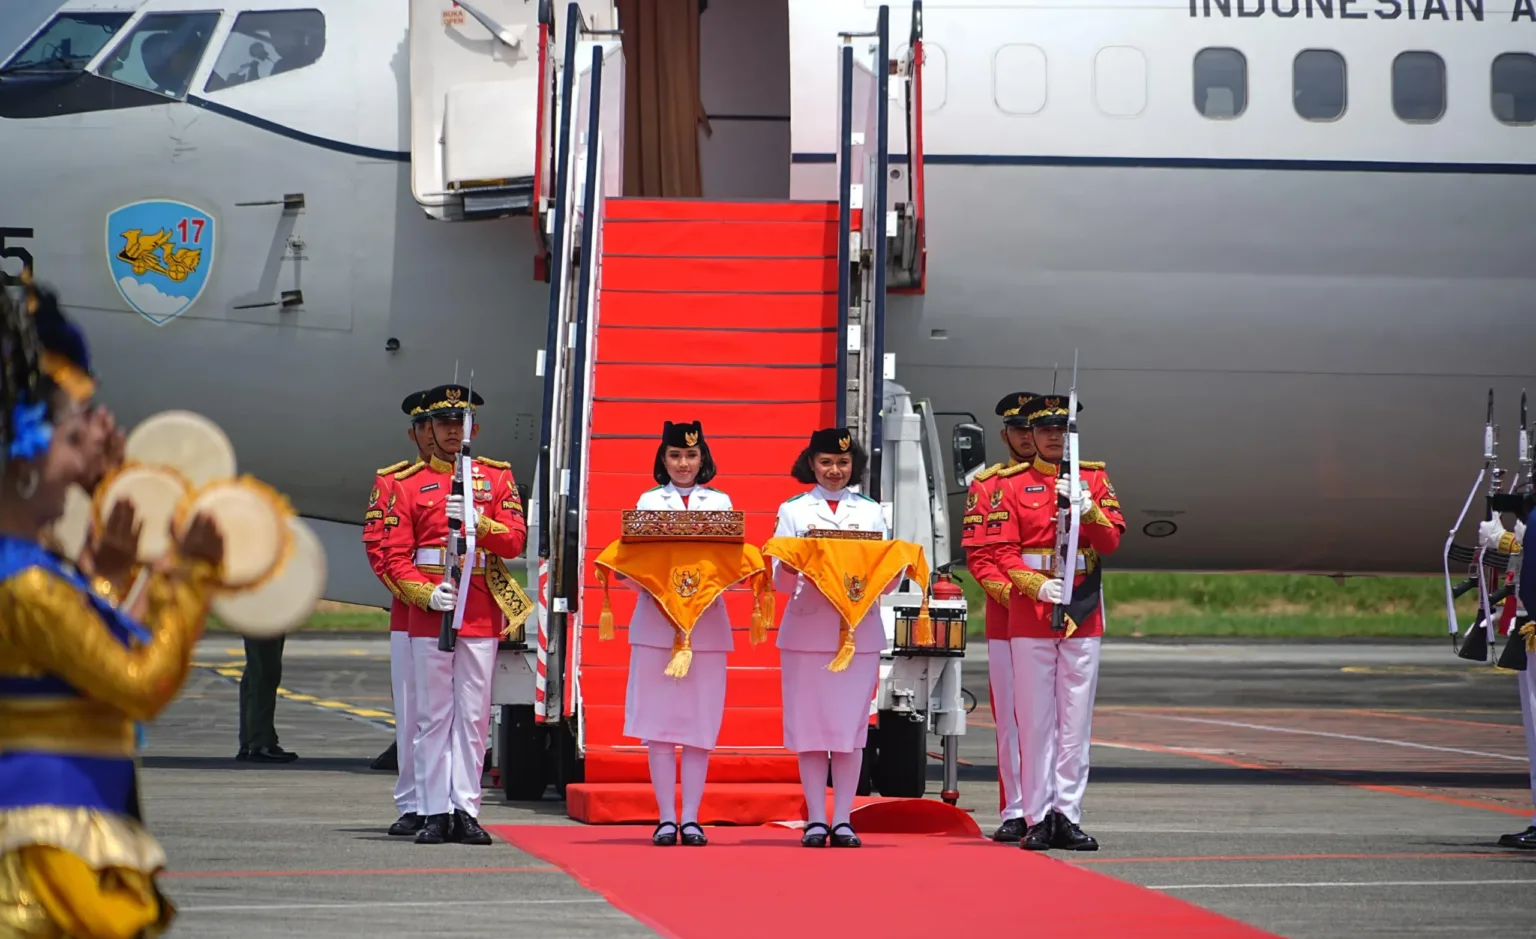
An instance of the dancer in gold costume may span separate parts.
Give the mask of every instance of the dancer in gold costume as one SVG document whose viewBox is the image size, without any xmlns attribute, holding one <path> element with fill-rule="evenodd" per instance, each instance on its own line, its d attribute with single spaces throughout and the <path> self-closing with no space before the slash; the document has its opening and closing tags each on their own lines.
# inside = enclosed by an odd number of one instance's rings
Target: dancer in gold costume
<svg viewBox="0 0 1536 939">
<path fill-rule="evenodd" d="M 118 608 L 139 533 L 131 509 L 120 505 L 78 565 L 45 547 L 47 529 L 61 516 L 70 484 L 92 488 L 121 453 L 121 440 L 109 413 L 91 403 L 94 388 L 83 336 L 63 318 L 53 295 L 28 283 L 20 308 L 0 289 L 0 939 L 137 939 L 162 935 L 175 913 L 153 882 L 165 861 L 163 851 L 141 822 L 136 783 L 138 723 L 156 717 L 183 685 L 223 554 L 222 538 L 206 517 L 195 518 L 168 561 L 156 566 L 136 611 Z"/>
</svg>

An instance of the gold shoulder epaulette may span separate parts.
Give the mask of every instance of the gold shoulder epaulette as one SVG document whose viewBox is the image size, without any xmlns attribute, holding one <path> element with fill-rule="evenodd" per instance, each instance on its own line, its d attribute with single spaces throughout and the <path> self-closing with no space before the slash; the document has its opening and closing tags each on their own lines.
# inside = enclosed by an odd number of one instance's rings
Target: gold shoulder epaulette
<svg viewBox="0 0 1536 939">
<path fill-rule="evenodd" d="M 973 479 L 976 481 L 983 481 L 998 473 L 1003 467 L 1002 463 L 996 463 L 978 472 Z"/>
<path fill-rule="evenodd" d="M 1001 478 L 1006 478 L 1027 470 L 1031 468 L 1032 463 L 1018 463 L 1018 464 L 1000 469 L 997 474 Z"/>
<path fill-rule="evenodd" d="M 1106 464 L 1102 461 L 1079 461 L 1079 468 L 1083 469 L 1101 471 L 1105 469 Z"/>
<path fill-rule="evenodd" d="M 475 456 L 474 461 L 497 469 L 506 470 L 510 469 L 510 463 L 496 460 L 481 456 Z"/>
<path fill-rule="evenodd" d="M 427 465 L 423 462 L 417 461 L 405 469 L 395 474 L 394 477 L 397 481 L 406 479 L 420 471 Z"/>
<path fill-rule="evenodd" d="M 393 474 L 398 472 L 410 465 L 411 461 L 403 460 L 389 466 L 381 468 L 375 471 L 377 476 L 383 476 Z"/>
</svg>

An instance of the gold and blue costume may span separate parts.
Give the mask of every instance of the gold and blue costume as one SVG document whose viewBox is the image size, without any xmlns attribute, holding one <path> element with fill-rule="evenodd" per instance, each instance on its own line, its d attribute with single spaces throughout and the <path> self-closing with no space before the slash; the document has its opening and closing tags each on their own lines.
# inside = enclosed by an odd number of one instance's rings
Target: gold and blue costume
<svg viewBox="0 0 1536 939">
<path fill-rule="evenodd" d="M 181 690 L 207 610 L 215 570 L 199 563 L 178 576 L 156 575 L 148 582 L 145 628 L 101 595 L 71 566 L 36 543 L 0 535 L 0 939 L 145 939 L 163 934 L 175 910 L 158 891 L 153 876 L 166 864 L 162 848 L 142 825 L 137 794 L 138 723 L 154 718 Z"/>
</svg>

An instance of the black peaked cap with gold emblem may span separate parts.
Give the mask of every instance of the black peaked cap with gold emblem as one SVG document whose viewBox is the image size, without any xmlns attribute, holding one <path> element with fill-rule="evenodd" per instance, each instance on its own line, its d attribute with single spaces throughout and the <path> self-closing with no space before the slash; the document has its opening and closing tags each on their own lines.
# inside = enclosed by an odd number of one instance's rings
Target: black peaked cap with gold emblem
<svg viewBox="0 0 1536 939">
<path fill-rule="evenodd" d="M 422 400 L 423 409 L 422 416 L 432 418 L 461 416 L 467 403 L 472 409 L 484 405 L 483 398 L 477 393 L 462 385 L 456 384 L 439 385 L 424 392 Z"/>
<path fill-rule="evenodd" d="M 809 448 L 813 453 L 836 454 L 850 453 L 853 442 L 853 436 L 850 430 L 846 428 L 828 428 L 813 432 L 810 438 Z"/>
<path fill-rule="evenodd" d="M 1066 395 L 1037 395 L 1026 403 L 1023 413 L 1030 427 L 1063 426 L 1068 425 L 1070 398 Z M 1084 409 L 1080 400 L 1076 406 L 1079 413 Z"/>
<path fill-rule="evenodd" d="M 401 409 L 403 413 L 417 421 L 425 419 L 427 391 L 416 391 L 406 396 L 401 403 Z"/>
<path fill-rule="evenodd" d="M 1024 409 L 1031 399 L 1038 397 L 1035 393 L 1024 391 L 1007 394 L 999 401 L 995 409 L 996 416 L 1004 418 L 1004 425 L 1017 426 L 1027 426 L 1028 422 Z"/>
<path fill-rule="evenodd" d="M 698 447 L 704 443 L 704 437 L 701 423 L 697 421 L 682 423 L 676 423 L 668 421 L 663 425 L 662 442 L 664 446 L 684 449 Z"/>
</svg>

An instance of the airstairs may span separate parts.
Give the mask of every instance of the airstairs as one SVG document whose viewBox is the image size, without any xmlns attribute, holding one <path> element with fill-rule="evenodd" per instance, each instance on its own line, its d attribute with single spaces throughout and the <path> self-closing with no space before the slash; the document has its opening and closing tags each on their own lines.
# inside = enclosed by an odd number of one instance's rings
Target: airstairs
<svg viewBox="0 0 1536 939">
<path fill-rule="evenodd" d="M 920 3 L 903 58 L 892 60 L 888 7 L 867 32 L 827 37 L 841 76 L 835 201 L 726 201 L 623 198 L 624 57 L 618 36 L 571 4 L 558 30 L 542 4 L 538 22 L 523 26 L 542 65 L 532 84 L 550 91 L 548 105 L 533 105 L 539 140 L 523 178 L 497 130 L 476 130 L 474 158 L 458 158 L 454 104 L 517 94 L 488 60 L 481 68 L 492 88 L 446 94 L 438 187 L 461 200 L 449 218 L 471 219 L 481 206 L 516 202 L 518 179 L 527 178 L 527 205 L 547 246 L 550 295 L 546 345 L 538 357 L 544 388 L 539 468 L 529 512 L 537 515 L 538 669 L 534 719 L 549 731 L 551 780 L 563 790 L 571 817 L 594 823 L 642 822 L 656 818 L 644 746 L 622 734 L 629 647 L 624 634 L 636 600 L 626 591 L 612 592 L 617 639 L 598 641 L 601 600 L 592 561 L 619 534 L 621 513 L 654 484 L 649 472 L 663 421 L 701 419 L 722 472 L 720 486 L 746 514 L 748 540 L 760 545 L 773 535 L 777 506 L 799 488 L 787 472 L 813 429 L 836 425 L 851 426 L 872 457 L 863 492 L 879 500 L 882 491 L 885 311 L 887 289 L 922 290 Z M 776 636 L 754 648 L 747 640 L 751 596 L 734 590 L 725 599 L 737 632 L 719 746 L 712 759 L 702 822 L 749 824 L 800 816 L 802 802 L 795 756 L 784 750 Z M 893 136 L 909 154 L 898 192 L 887 192 Z M 485 4 L 510 14 L 519 3 Z M 481 158 L 501 147 L 507 160 Z"/>
</svg>

